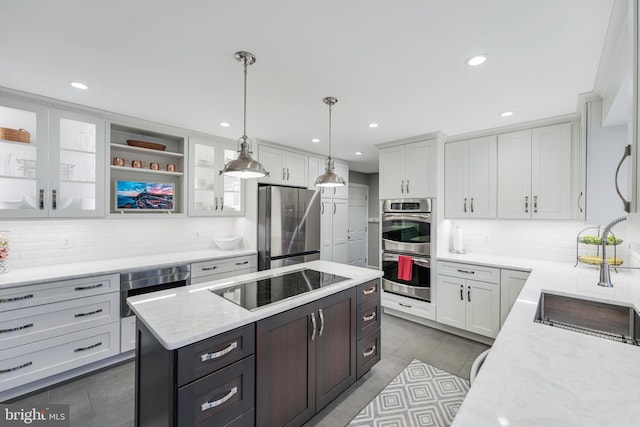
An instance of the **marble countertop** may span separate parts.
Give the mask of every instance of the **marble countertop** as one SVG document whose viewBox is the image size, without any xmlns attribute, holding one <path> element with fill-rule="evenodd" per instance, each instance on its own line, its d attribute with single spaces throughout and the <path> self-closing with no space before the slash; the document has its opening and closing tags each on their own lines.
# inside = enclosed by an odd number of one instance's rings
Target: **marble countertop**
<svg viewBox="0 0 640 427">
<path fill-rule="evenodd" d="M 238 249 L 226 251 L 211 249 L 204 250 L 158 254 L 105 259 L 97 261 L 72 263 L 16 269 L 0 275 L 0 288 L 18 286 L 57 280 L 70 279 L 106 274 L 118 273 L 140 269 L 147 269 L 165 267 L 173 265 L 256 254 L 256 252 L 248 249 Z"/>
<path fill-rule="evenodd" d="M 525 259 L 467 254 L 463 255 L 444 254 L 437 259 L 532 271 L 453 422 L 453 427 L 514 426 L 522 427 L 533 426 L 577 426 L 640 426 L 640 347 L 625 344 L 533 322 L 540 295 L 542 291 L 640 308 L 640 279 L 636 271 L 619 269 L 620 273 L 611 272 L 613 288 L 598 287 L 599 271 L 594 267 Z"/>
<path fill-rule="evenodd" d="M 165 348 L 173 350 L 236 328 L 308 303 L 376 278 L 382 277 L 383 271 L 318 260 L 300 264 L 240 275 L 229 279 L 224 279 L 127 298 L 127 302 L 138 317 Z M 223 287 L 238 283 L 269 277 L 303 268 L 309 268 L 350 278 L 344 281 L 324 287 L 251 311 L 241 307 L 207 290 Z"/>
</svg>

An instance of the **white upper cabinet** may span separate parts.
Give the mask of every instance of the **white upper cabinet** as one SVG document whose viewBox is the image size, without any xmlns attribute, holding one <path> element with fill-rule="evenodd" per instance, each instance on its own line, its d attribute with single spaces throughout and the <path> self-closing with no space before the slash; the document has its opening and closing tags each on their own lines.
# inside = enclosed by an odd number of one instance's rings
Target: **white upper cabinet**
<svg viewBox="0 0 640 427">
<path fill-rule="evenodd" d="M 269 176 L 258 179 L 260 183 L 301 187 L 308 187 L 308 156 L 298 153 L 292 152 L 261 144 L 258 144 L 257 158 L 264 167 L 269 172 Z"/>
<path fill-rule="evenodd" d="M 0 98 L 0 124 L 9 129 L 0 139 L 0 217 L 92 217 L 104 215 L 105 121 L 92 116 L 59 110 L 50 110 L 43 106 L 6 98 Z M 20 130 L 17 136 L 10 129 Z"/>
<path fill-rule="evenodd" d="M 379 153 L 380 188 L 379 193 L 379 199 L 436 197 L 436 156 L 437 144 L 435 139 L 382 148 Z"/>
<path fill-rule="evenodd" d="M 572 153 L 571 123 L 554 125 L 498 135 L 498 218 L 571 219 Z"/>
<path fill-rule="evenodd" d="M 231 216 L 244 214 L 244 182 L 241 178 L 222 175 L 219 172 L 227 162 L 237 158 L 237 144 L 229 142 L 218 141 L 211 138 L 197 137 L 189 137 L 189 198 L 188 215 L 193 216 Z"/>
<path fill-rule="evenodd" d="M 497 155 L 497 144 L 496 135 L 477 139 L 447 143 L 445 147 L 445 216 L 452 218 L 496 218 Z"/>
</svg>

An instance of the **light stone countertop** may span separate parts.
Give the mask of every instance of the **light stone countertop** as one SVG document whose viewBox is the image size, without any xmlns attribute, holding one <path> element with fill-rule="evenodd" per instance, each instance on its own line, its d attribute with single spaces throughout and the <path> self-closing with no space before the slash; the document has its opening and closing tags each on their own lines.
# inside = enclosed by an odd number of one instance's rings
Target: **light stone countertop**
<svg viewBox="0 0 640 427">
<path fill-rule="evenodd" d="M 320 260 L 241 275 L 232 278 L 224 279 L 127 298 L 127 302 L 133 311 L 164 347 L 170 350 L 176 349 L 311 302 L 376 278 L 382 277 L 383 271 Z M 350 279 L 307 292 L 303 294 L 250 311 L 209 291 L 209 289 L 229 286 L 232 284 L 261 279 L 306 268 L 339 275 Z"/>
<path fill-rule="evenodd" d="M 620 273 L 611 272 L 613 288 L 598 287 L 599 272 L 596 267 L 514 258 L 467 254 L 463 255 L 443 254 L 437 260 L 464 262 L 520 270 L 531 270 L 530 275 L 453 422 L 453 427 L 515 426 L 519 427 L 640 426 L 640 347 L 539 324 L 533 321 L 541 291 L 584 298 L 640 308 L 640 279 L 632 271 L 620 269 Z"/>
<path fill-rule="evenodd" d="M 0 288 L 11 287 L 60 280 L 64 280 L 98 275 L 118 273 L 141 269 L 148 269 L 164 267 L 180 264 L 256 254 L 256 251 L 245 249 L 238 249 L 226 251 L 214 249 L 158 254 L 150 255 L 138 255 L 124 258 L 112 258 L 96 261 L 72 263 L 16 269 L 11 269 L 8 273 L 0 274 Z"/>
</svg>

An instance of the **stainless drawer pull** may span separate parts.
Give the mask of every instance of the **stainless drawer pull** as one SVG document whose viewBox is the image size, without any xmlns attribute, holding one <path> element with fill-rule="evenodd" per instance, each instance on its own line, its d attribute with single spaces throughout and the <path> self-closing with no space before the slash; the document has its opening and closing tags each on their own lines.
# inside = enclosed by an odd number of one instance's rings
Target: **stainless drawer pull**
<svg viewBox="0 0 640 427">
<path fill-rule="evenodd" d="M 82 347 L 80 348 L 74 349 L 74 352 L 80 352 L 92 349 L 98 347 L 102 345 L 102 342 L 98 342 L 98 343 L 90 345 L 86 347 Z"/>
<path fill-rule="evenodd" d="M 311 316 L 312 326 L 312 332 L 311 339 L 309 340 L 313 341 L 315 340 L 316 332 L 317 325 L 315 316 L 315 312 L 313 312 L 309 315 Z"/>
<path fill-rule="evenodd" d="M 321 324 L 320 329 L 318 335 L 320 337 L 322 336 L 324 329 L 324 320 L 323 309 L 319 309 L 319 316 Z"/>
<path fill-rule="evenodd" d="M 92 315 L 100 313 L 104 310 L 100 309 L 97 309 L 99 310 L 91 311 L 93 312 L 79 313 L 74 315 L 75 318 L 83 317 Z"/>
<path fill-rule="evenodd" d="M 475 274 L 475 271 L 469 270 L 458 269 L 456 270 L 460 273 L 469 274 Z"/>
<path fill-rule="evenodd" d="M 207 402 L 201 405 L 201 412 L 203 412 L 209 409 L 217 407 L 226 402 L 230 399 L 236 394 L 237 394 L 238 390 L 237 385 L 230 390 L 228 394 L 221 398 L 217 400 L 211 402 Z"/>
<path fill-rule="evenodd" d="M 376 292 L 376 286 L 373 286 L 373 287 L 363 290 L 362 293 L 364 295 L 368 295 L 372 294 Z"/>
<path fill-rule="evenodd" d="M 399 303 L 400 306 L 408 308 L 412 308 L 412 306 L 407 304 L 401 303 Z"/>
<path fill-rule="evenodd" d="M 208 271 L 217 269 L 217 266 L 211 266 L 209 267 L 202 267 L 201 270 L 204 271 Z"/>
<path fill-rule="evenodd" d="M 227 347 L 219 351 L 211 353 L 202 354 L 201 357 L 201 362 L 209 361 L 210 360 L 219 358 L 227 354 L 237 348 L 238 348 L 238 341 L 235 341 L 232 343 Z"/>
<path fill-rule="evenodd" d="M 102 287 L 103 285 L 102 283 L 98 283 L 100 284 L 85 286 L 79 287 L 75 287 L 75 291 L 79 291 L 86 290 L 94 289 Z"/>
<path fill-rule="evenodd" d="M 371 321 L 372 320 L 376 318 L 376 312 L 374 311 L 369 315 L 363 316 L 362 320 L 365 322 Z"/>
<path fill-rule="evenodd" d="M 0 370 L 0 373 L 6 373 L 18 370 L 32 365 L 32 362 L 30 361 L 26 363 L 12 368 Z"/>
<path fill-rule="evenodd" d="M 375 353 L 376 349 L 376 347 L 374 344 L 373 346 L 363 352 L 363 357 L 368 357 Z"/>
<path fill-rule="evenodd" d="M 21 326 L 8 329 L 4 329 L 0 330 L 0 333 L 6 333 L 21 330 L 33 327 L 33 323 L 28 323 L 30 324 L 23 325 Z"/>
<path fill-rule="evenodd" d="M 245 261 L 241 262 L 236 262 L 235 265 L 245 265 L 249 263 L 249 261 Z"/>
<path fill-rule="evenodd" d="M 33 294 L 29 294 L 23 296 L 10 298 L 2 299 L 0 299 L 0 303 L 12 302 L 22 300 L 33 298 L 34 296 Z"/>
</svg>

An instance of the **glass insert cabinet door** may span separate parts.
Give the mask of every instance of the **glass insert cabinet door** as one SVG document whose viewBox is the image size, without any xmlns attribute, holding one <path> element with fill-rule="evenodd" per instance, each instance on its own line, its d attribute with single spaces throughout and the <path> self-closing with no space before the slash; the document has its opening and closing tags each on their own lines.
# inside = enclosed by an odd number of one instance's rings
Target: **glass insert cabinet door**
<svg viewBox="0 0 640 427">
<path fill-rule="evenodd" d="M 238 157 L 235 145 L 216 142 L 192 137 L 190 141 L 190 159 L 192 167 L 190 193 L 191 197 L 189 214 L 193 216 L 230 216 L 243 214 L 243 184 L 241 178 L 220 175 L 219 171 L 223 168 L 225 163 Z"/>
</svg>

